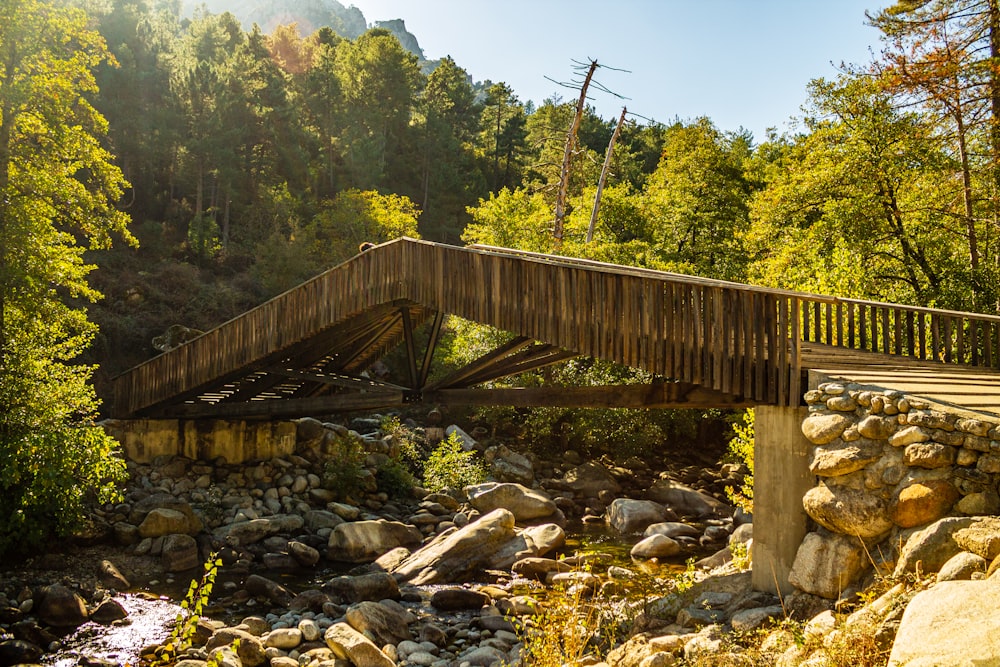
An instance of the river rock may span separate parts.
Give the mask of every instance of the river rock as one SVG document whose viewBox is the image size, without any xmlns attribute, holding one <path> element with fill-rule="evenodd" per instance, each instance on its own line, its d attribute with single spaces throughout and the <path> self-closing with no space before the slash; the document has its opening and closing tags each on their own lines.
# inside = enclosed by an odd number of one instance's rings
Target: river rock
<svg viewBox="0 0 1000 667">
<path fill-rule="evenodd" d="M 325 528 L 333 529 L 346 521 L 342 517 L 335 513 L 327 510 L 309 510 L 304 515 L 305 526 L 313 533 Z"/>
<path fill-rule="evenodd" d="M 347 603 L 353 603 L 389 599 L 397 600 L 401 597 L 396 578 L 386 572 L 376 572 L 357 576 L 341 576 L 333 578 L 323 585 L 323 591 Z"/>
<path fill-rule="evenodd" d="M 555 503 L 544 493 L 513 483 L 485 483 L 465 488 L 470 504 L 476 509 L 485 514 L 500 508 L 510 511 L 514 516 L 517 523 L 552 516 L 557 510 Z"/>
<path fill-rule="evenodd" d="M 600 491 L 606 490 L 614 494 L 621 492 L 621 486 L 606 467 L 598 462 L 590 462 L 573 468 L 566 472 L 560 483 L 566 489 L 584 498 L 597 497 Z"/>
<path fill-rule="evenodd" d="M 244 667 L 256 667 L 266 663 L 265 648 L 259 637 L 254 635 L 249 632 L 235 628 L 224 628 L 213 633 L 204 648 L 210 654 L 217 649 L 229 647 L 238 639 L 237 655 Z"/>
<path fill-rule="evenodd" d="M 304 567 L 313 567 L 319 562 L 320 554 L 318 550 L 302 542 L 294 540 L 288 543 L 288 552 L 295 560 L 300 565 Z"/>
<path fill-rule="evenodd" d="M 858 422 L 857 428 L 863 437 L 875 440 L 888 440 L 890 436 L 895 433 L 899 425 L 898 420 L 894 417 L 874 415 L 869 415 Z"/>
<path fill-rule="evenodd" d="M 459 581 L 477 571 L 503 545 L 517 536 L 514 529 L 515 517 L 509 510 L 497 509 L 481 517 L 476 521 L 454 532 L 442 535 L 412 554 L 394 571 L 395 575 L 405 581 L 418 585 Z"/>
<path fill-rule="evenodd" d="M 421 544 L 423 536 L 416 527 L 398 522 L 380 519 L 350 522 L 339 525 L 330 534 L 328 546 L 328 557 L 332 560 L 357 563 L 370 562 L 382 555 L 400 546 L 411 547 Z"/>
<path fill-rule="evenodd" d="M 649 525 L 663 521 L 665 508 L 660 504 L 651 500 L 638 500 L 626 498 L 616 498 L 608 507 L 606 515 L 609 525 L 622 534 L 638 533 L 646 529 Z"/>
<path fill-rule="evenodd" d="M 431 598 L 430 603 L 436 610 L 443 611 L 476 610 L 490 603 L 491 600 L 489 596 L 481 592 L 465 588 L 447 587 L 435 591 Z"/>
<path fill-rule="evenodd" d="M 684 536 L 697 538 L 702 533 L 696 527 L 680 522 L 662 522 L 648 525 L 643 534 L 645 538 L 656 534 L 663 535 L 672 539 L 678 537 Z"/>
<path fill-rule="evenodd" d="M 213 532 L 216 538 L 222 540 L 230 539 L 238 541 L 239 545 L 253 544 L 273 535 L 282 534 L 291 534 L 300 530 L 304 525 L 304 519 L 296 514 L 281 514 L 270 517 L 254 519 L 235 523 L 220 527 Z"/>
<path fill-rule="evenodd" d="M 920 562 L 923 573 L 936 573 L 948 560 L 963 550 L 955 541 L 954 533 L 970 526 L 977 520 L 971 517 L 945 517 L 910 535 L 903 547 L 897 560 L 894 576 L 900 577 L 909 572 L 914 572 Z"/>
<path fill-rule="evenodd" d="M 907 606 L 900 622 L 888 661 L 889 667 L 944 665 L 977 665 L 1000 664 L 1000 580 L 988 579 L 981 581 L 946 581 L 916 595 Z"/>
<path fill-rule="evenodd" d="M 547 575 L 554 572 L 567 572 L 572 571 L 572 567 L 562 562 L 551 558 L 533 557 L 527 557 L 514 562 L 511 569 L 514 574 L 529 579 L 544 581 Z"/>
<path fill-rule="evenodd" d="M 272 630 L 268 633 L 264 642 L 265 647 L 272 647 L 287 651 L 296 648 L 302 643 L 303 637 L 302 631 L 297 628 L 277 628 Z"/>
<path fill-rule="evenodd" d="M 954 531 L 953 538 L 956 544 L 962 549 L 977 555 L 991 562 L 1000 554 L 1000 517 L 983 517 L 977 519 L 968 526 Z"/>
<path fill-rule="evenodd" d="M 197 542 L 194 537 L 186 534 L 173 534 L 164 536 L 161 555 L 161 562 L 164 570 L 168 572 L 179 572 L 199 567 L 202 563 Z"/>
<path fill-rule="evenodd" d="M 113 599 L 106 599 L 91 613 L 90 617 L 92 621 L 105 625 L 107 625 L 128 617 L 128 613 L 119 601 Z"/>
<path fill-rule="evenodd" d="M 109 560 L 102 560 L 98 568 L 98 580 L 105 586 L 120 591 L 124 591 L 131 588 L 131 584 L 114 563 Z"/>
<path fill-rule="evenodd" d="M 501 482 L 510 482 L 530 486 L 534 480 L 534 471 L 532 463 L 526 456 L 512 451 L 505 446 L 501 446 L 487 451 L 487 460 L 491 465 L 490 469 L 493 478 Z"/>
<path fill-rule="evenodd" d="M 864 545 L 857 537 L 825 532 L 813 532 L 806 535 L 799 547 L 789 575 L 789 582 L 802 591 L 828 599 L 837 599 L 867 568 L 869 563 L 867 552 Z"/>
<path fill-rule="evenodd" d="M 951 558 L 943 565 L 938 573 L 937 581 L 970 580 L 976 572 L 985 573 L 989 563 L 989 561 L 978 555 L 964 551 L 957 554 Z"/>
<path fill-rule="evenodd" d="M 869 538 L 879 537 L 888 533 L 893 525 L 888 516 L 886 501 L 880 497 L 865 491 L 837 485 L 828 485 L 821 481 L 818 485 L 810 489 L 803 498 L 803 506 L 808 515 L 825 528 L 834 532 Z"/>
<path fill-rule="evenodd" d="M 395 663 L 379 650 L 375 644 L 344 621 L 330 626 L 324 634 L 324 641 L 337 657 L 343 660 L 348 660 L 357 667 L 395 667 Z"/>
<path fill-rule="evenodd" d="M 932 469 L 950 466 L 955 463 L 958 449 L 954 447 L 934 442 L 924 442 L 907 445 L 904 451 L 904 462 L 910 466 Z"/>
<path fill-rule="evenodd" d="M 172 534 L 187 534 L 194 535 L 202 530 L 202 523 L 192 514 L 190 518 L 181 511 L 167 508 L 154 508 L 146 516 L 138 528 L 140 536 L 144 538 L 150 537 L 154 538 Z"/>
<path fill-rule="evenodd" d="M 815 445 L 824 445 L 829 443 L 840 436 L 847 428 L 853 424 L 853 419 L 842 413 L 832 413 L 828 414 L 812 413 L 802 423 L 801 429 L 806 438 Z"/>
<path fill-rule="evenodd" d="M 0 642 L 0 665 L 26 665 L 37 664 L 41 660 L 43 653 L 43 649 L 32 643 L 23 640 L 15 639 L 7 639 Z"/>
<path fill-rule="evenodd" d="M 949 513 L 952 507 L 961 496 L 957 489 L 948 480 L 942 479 L 929 479 L 908 484 L 900 490 L 891 508 L 891 517 L 894 523 L 903 528 L 909 528 L 930 523 Z"/>
<path fill-rule="evenodd" d="M 662 534 L 653 534 L 634 545 L 630 552 L 632 558 L 642 559 L 663 558 L 675 555 L 681 551 L 681 546 L 674 540 Z"/>
<path fill-rule="evenodd" d="M 45 623 L 54 627 L 77 627 L 88 620 L 88 615 L 84 599 L 74 591 L 61 584 L 52 584 L 42 588 L 39 598 L 36 602 L 35 613 Z"/>
<path fill-rule="evenodd" d="M 730 515 L 732 510 L 728 506 L 709 495 L 667 478 L 656 480 L 645 493 L 646 498 L 663 505 L 682 516 L 700 518 L 715 516 Z"/>
<path fill-rule="evenodd" d="M 244 586 L 245 590 L 253 597 L 265 599 L 269 601 L 276 606 L 283 607 L 287 607 L 290 603 L 294 596 L 289 590 L 277 582 L 255 574 L 251 574 L 246 580 Z"/>
</svg>

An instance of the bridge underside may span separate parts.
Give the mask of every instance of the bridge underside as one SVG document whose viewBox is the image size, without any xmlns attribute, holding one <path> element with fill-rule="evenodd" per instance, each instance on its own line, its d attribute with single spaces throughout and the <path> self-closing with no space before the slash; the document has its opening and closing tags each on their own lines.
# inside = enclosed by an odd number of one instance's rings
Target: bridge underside
<svg viewBox="0 0 1000 667">
<path fill-rule="evenodd" d="M 576 352 L 516 335 L 508 342 L 444 377 L 431 381 L 433 355 L 446 316 L 410 301 L 401 300 L 362 312 L 299 343 L 208 384 L 177 395 L 139 412 L 135 416 L 161 418 L 271 419 L 403 406 L 408 404 L 534 407 L 626 408 L 734 408 L 751 406 L 752 402 L 691 383 L 659 379 L 650 384 L 578 387 L 482 388 L 494 381 L 582 356 Z M 405 370 L 390 377 L 380 361 L 397 347 L 403 349 Z"/>
</svg>

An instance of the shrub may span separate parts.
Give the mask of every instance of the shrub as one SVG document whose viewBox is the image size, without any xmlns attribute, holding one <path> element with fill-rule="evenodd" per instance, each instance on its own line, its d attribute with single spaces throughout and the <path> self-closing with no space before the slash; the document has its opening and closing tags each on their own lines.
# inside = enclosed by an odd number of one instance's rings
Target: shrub
<svg viewBox="0 0 1000 667">
<path fill-rule="evenodd" d="M 325 463 L 323 469 L 322 486 L 327 489 L 336 491 L 341 500 L 354 496 L 362 489 L 362 481 L 364 474 L 364 454 L 358 441 L 354 438 L 344 438 L 339 441 L 338 446 Z"/>
<path fill-rule="evenodd" d="M 391 458 L 377 468 L 375 476 L 379 490 L 395 497 L 405 497 L 410 495 L 413 488 L 416 484 L 416 479 L 403 462 L 398 459 Z"/>
<path fill-rule="evenodd" d="M 433 450 L 424 466 L 423 486 L 431 491 L 439 491 L 446 488 L 462 488 L 485 481 L 487 473 L 483 464 L 477 460 L 475 452 L 463 450 L 461 442 L 456 433 L 452 433 Z"/>
<path fill-rule="evenodd" d="M 734 436 L 729 443 L 729 458 L 735 462 L 741 462 L 747 465 L 749 472 L 739 490 L 736 490 L 732 487 L 726 487 L 727 496 L 738 506 L 748 513 L 753 513 L 753 491 L 755 415 L 752 408 L 743 412 L 741 423 L 733 423 Z"/>
</svg>

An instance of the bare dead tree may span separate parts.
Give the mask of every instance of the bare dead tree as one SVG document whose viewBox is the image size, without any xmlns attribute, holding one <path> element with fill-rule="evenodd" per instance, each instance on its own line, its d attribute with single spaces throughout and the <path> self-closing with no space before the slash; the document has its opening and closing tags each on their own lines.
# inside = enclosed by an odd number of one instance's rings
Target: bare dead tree
<svg viewBox="0 0 1000 667">
<path fill-rule="evenodd" d="M 599 206 L 610 165 L 614 148 L 626 118 L 627 108 L 623 106 L 618 122 L 610 140 L 606 153 L 605 160 L 599 178 L 587 234 L 586 239 L 586 243 L 590 243 L 592 240 L 598 216 Z"/>
<path fill-rule="evenodd" d="M 571 125 L 566 138 L 564 153 L 555 207 L 554 242 L 554 248 L 557 252 L 561 249 L 563 237 L 564 221 L 566 213 L 566 200 L 568 196 L 568 191 L 571 156 L 576 144 L 577 134 L 585 106 L 587 90 L 598 66 L 597 60 L 592 60 L 580 89 L 580 93 Z"/>
</svg>

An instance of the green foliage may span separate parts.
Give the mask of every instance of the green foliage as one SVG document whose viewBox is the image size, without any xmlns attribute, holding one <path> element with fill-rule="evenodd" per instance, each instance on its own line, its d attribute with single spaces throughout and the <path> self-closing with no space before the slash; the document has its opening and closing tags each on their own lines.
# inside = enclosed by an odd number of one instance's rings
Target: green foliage
<svg viewBox="0 0 1000 667">
<path fill-rule="evenodd" d="M 355 437 L 346 437 L 336 441 L 336 445 L 332 451 L 328 452 L 328 457 L 324 464 L 321 480 L 323 488 L 336 492 L 341 500 L 354 497 L 362 488 L 364 473 L 364 463 L 365 455 L 360 443 Z"/>
<path fill-rule="evenodd" d="M 741 421 L 733 423 L 734 436 L 728 443 L 729 456 L 733 461 L 746 464 L 749 469 L 749 474 L 745 477 L 740 489 L 736 490 L 732 487 L 726 487 L 726 492 L 731 501 L 748 513 L 753 513 L 754 453 L 755 423 L 755 411 L 750 407 L 742 413 Z"/>
<path fill-rule="evenodd" d="M 419 213 L 412 201 L 400 195 L 383 195 L 373 191 L 349 190 L 338 194 L 331 200 L 323 203 L 320 209 L 307 224 L 276 232 L 268 241 L 258 247 L 258 259 L 255 270 L 268 293 L 278 293 L 344 261 L 357 253 L 361 242 L 380 243 L 404 236 L 418 238 L 417 217 Z"/>
<path fill-rule="evenodd" d="M 123 461 L 113 455 L 116 443 L 93 424 L 98 403 L 89 381 L 95 367 L 75 362 L 94 337 L 95 329 L 77 303 L 101 296 L 86 281 L 93 266 L 84 263 L 80 240 L 95 248 L 107 247 L 114 233 L 132 241 L 126 227 L 129 218 L 112 206 L 127 184 L 101 143 L 107 123 L 88 101 L 95 92 L 94 67 L 110 58 L 101 38 L 88 28 L 84 12 L 34 0 L 16 0 L 0 5 L 0 52 L 7 54 L 0 65 L 0 243 L 0 497 L 0 556 L 41 543 L 54 534 L 66 535 L 80 522 L 88 498 L 111 499 L 125 474 Z"/>
<path fill-rule="evenodd" d="M 461 441 L 456 433 L 452 433 L 438 444 L 431 453 L 424 467 L 423 486 L 430 491 L 438 491 L 448 488 L 459 489 L 485 481 L 487 474 L 486 467 L 477 459 L 475 451 L 464 451 Z"/>
<path fill-rule="evenodd" d="M 404 462 L 398 459 L 391 458 L 377 467 L 375 477 L 379 490 L 387 493 L 392 497 L 409 497 L 417 482 L 416 478 Z"/>
<path fill-rule="evenodd" d="M 212 553 L 204 565 L 204 571 L 201 578 L 192 580 L 185 596 L 180 605 L 181 607 L 170 635 L 158 649 L 154 658 L 149 663 L 149 667 L 165 667 L 176 663 L 182 653 L 192 646 L 197 632 L 198 624 L 203 612 L 209 601 L 218 570 L 222 565 L 221 559 L 217 559 L 216 554 Z"/>
</svg>

